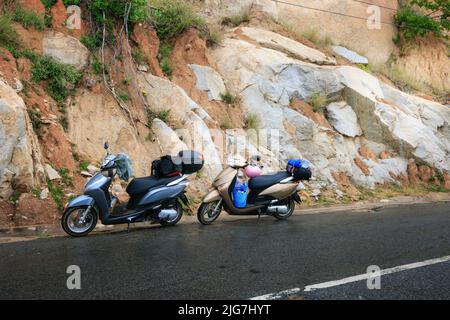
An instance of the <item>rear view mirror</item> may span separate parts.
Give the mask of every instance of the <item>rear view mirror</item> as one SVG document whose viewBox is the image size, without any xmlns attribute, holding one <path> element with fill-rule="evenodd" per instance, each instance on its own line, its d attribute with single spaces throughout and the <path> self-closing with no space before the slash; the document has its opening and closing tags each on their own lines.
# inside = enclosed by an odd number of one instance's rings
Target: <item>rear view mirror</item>
<svg viewBox="0 0 450 320">
<path fill-rule="evenodd" d="M 104 144 L 104 149 L 107 150 L 109 149 L 109 144 L 107 140 Z"/>
</svg>

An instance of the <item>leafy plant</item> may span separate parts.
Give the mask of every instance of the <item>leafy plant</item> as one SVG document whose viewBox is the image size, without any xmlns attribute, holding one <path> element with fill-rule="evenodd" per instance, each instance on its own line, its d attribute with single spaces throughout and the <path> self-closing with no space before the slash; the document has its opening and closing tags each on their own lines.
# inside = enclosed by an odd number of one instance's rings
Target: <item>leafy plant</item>
<svg viewBox="0 0 450 320">
<path fill-rule="evenodd" d="M 166 123 L 168 123 L 170 115 L 170 110 L 162 110 L 164 111 L 160 111 L 157 115 L 157 117 L 161 120 Z"/>
<path fill-rule="evenodd" d="M 38 138 L 42 138 L 41 127 L 42 129 L 43 123 L 41 119 L 41 113 L 34 110 L 28 109 L 27 108 L 27 112 L 30 118 L 34 132 L 37 134 Z"/>
<path fill-rule="evenodd" d="M 66 186 L 73 186 L 73 183 L 72 178 L 70 175 L 70 171 L 66 168 L 61 168 L 59 171 L 59 175 L 60 173 L 62 183 Z"/>
<path fill-rule="evenodd" d="M 88 169 L 88 165 L 89 167 L 90 162 L 85 160 L 81 160 L 83 161 L 80 161 L 80 170 L 83 171 L 87 171 Z"/>
<path fill-rule="evenodd" d="M 15 49 L 20 46 L 21 42 L 18 34 L 12 25 L 12 21 L 10 17 L 6 15 L 0 15 L 0 46 L 5 47 L 11 52 Z"/>
<path fill-rule="evenodd" d="M 146 59 L 144 53 L 140 50 L 136 50 L 132 51 L 132 56 L 135 61 L 139 64 L 143 64 L 146 63 Z"/>
<path fill-rule="evenodd" d="M 327 104 L 328 100 L 327 94 L 323 92 L 319 93 L 316 93 L 312 94 L 309 100 L 309 104 L 313 107 L 314 112 L 318 112 L 322 110 L 323 107 Z"/>
<path fill-rule="evenodd" d="M 31 71 L 33 80 L 37 82 L 46 81 L 46 91 L 58 102 L 64 101 L 81 79 L 81 73 L 73 67 L 59 62 L 51 58 L 38 56 L 34 55 L 32 58 L 33 65 Z"/>
<path fill-rule="evenodd" d="M 223 101 L 228 104 L 234 104 L 236 100 L 236 97 L 229 92 L 224 92 L 226 93 L 221 93 L 220 96 L 222 100 Z"/>
<path fill-rule="evenodd" d="M 161 68 L 164 73 L 165 74 L 170 77 L 172 75 L 173 71 L 172 64 L 170 59 L 170 55 L 172 50 L 172 47 L 167 43 L 163 43 L 160 47 L 159 57 L 160 59 L 160 64 Z"/>
<path fill-rule="evenodd" d="M 206 22 L 202 18 L 198 16 L 189 4 L 181 0 L 154 0 L 150 2 L 154 8 L 152 9 L 150 19 L 151 23 L 155 29 L 158 36 L 161 41 L 165 41 L 181 33 L 192 26 L 201 29 L 206 27 Z"/>
<path fill-rule="evenodd" d="M 103 64 L 96 58 L 95 57 L 92 63 L 92 67 L 93 71 L 96 75 L 99 75 L 103 73 Z"/>
<path fill-rule="evenodd" d="M 256 130 L 259 129 L 260 125 L 260 118 L 255 114 L 251 113 L 247 115 L 245 119 L 245 128 L 248 129 L 252 129 Z"/>
<path fill-rule="evenodd" d="M 72 5 L 79 5 L 81 1 L 79 0 L 62 0 L 63 4 L 67 7 L 71 6 Z"/>
<path fill-rule="evenodd" d="M 39 15 L 35 11 L 31 11 L 25 10 L 19 7 L 20 8 L 16 8 L 15 12 L 13 14 L 13 20 L 21 24 L 24 28 L 28 28 L 33 27 L 38 31 L 42 31 L 45 27 L 44 17 Z"/>
<path fill-rule="evenodd" d="M 41 2 L 42 2 L 44 6 L 47 10 L 51 8 L 56 4 L 57 0 L 41 0 Z"/>
<path fill-rule="evenodd" d="M 228 17 L 223 18 L 221 22 L 223 24 L 221 25 L 226 25 L 236 27 L 244 23 L 248 23 L 250 21 L 248 13 L 244 13 L 240 15 L 236 15 Z"/>
<path fill-rule="evenodd" d="M 80 41 L 91 51 L 92 51 L 98 48 L 102 45 L 102 36 L 100 32 L 98 32 L 94 34 L 96 35 L 89 35 L 81 37 Z"/>
<path fill-rule="evenodd" d="M 88 7 L 93 17 L 96 21 L 101 23 L 105 22 L 103 16 L 107 19 L 111 17 L 122 19 L 124 18 L 126 13 L 129 9 L 128 19 L 130 23 L 136 23 L 143 22 L 147 19 L 148 15 L 147 4 L 148 6 L 148 0 L 130 0 L 126 1 L 120 0 L 96 0 L 90 2 Z"/>
<path fill-rule="evenodd" d="M 156 113 L 153 111 L 149 109 L 147 109 L 147 125 L 150 129 L 152 126 L 153 120 L 157 118 L 161 120 L 166 123 L 168 123 L 170 116 L 170 110 L 164 110 Z"/>
<path fill-rule="evenodd" d="M 439 38 L 448 38 L 448 32 L 450 29 L 450 2 L 447 0 L 411 0 L 397 11 L 394 17 L 394 20 L 399 30 L 401 39 L 403 39 L 407 42 L 411 41 L 417 38 L 423 37 L 430 33 Z"/>
<path fill-rule="evenodd" d="M 63 191 L 59 186 L 55 184 L 49 179 L 47 179 L 47 185 L 51 196 L 56 205 L 57 205 L 58 209 L 62 211 L 64 207 L 64 196 L 65 196 Z"/>
</svg>

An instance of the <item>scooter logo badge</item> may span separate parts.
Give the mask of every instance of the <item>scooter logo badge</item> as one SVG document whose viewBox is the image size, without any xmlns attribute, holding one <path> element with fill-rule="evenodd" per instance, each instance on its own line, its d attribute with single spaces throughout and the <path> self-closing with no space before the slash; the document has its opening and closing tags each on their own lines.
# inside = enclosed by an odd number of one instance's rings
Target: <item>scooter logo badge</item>
<svg viewBox="0 0 450 320">
<path fill-rule="evenodd" d="M 70 290 L 80 290 L 81 288 L 81 270 L 79 266 L 75 265 L 71 265 L 67 267 L 66 272 L 66 273 L 70 275 L 67 279 L 66 284 L 67 288 Z"/>
</svg>

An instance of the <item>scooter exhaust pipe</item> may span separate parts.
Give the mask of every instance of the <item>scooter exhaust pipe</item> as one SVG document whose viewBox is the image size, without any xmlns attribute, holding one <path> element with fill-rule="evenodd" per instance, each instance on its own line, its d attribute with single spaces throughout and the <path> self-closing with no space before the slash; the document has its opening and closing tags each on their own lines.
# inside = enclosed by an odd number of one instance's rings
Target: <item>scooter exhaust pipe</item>
<svg viewBox="0 0 450 320">
<path fill-rule="evenodd" d="M 178 214 L 178 213 L 176 210 L 172 209 L 162 209 L 158 216 L 160 220 L 170 220 L 175 218 Z"/>
<path fill-rule="evenodd" d="M 272 214 L 277 213 L 286 214 L 289 210 L 288 206 L 283 205 L 281 206 L 272 206 L 268 207 L 267 212 Z"/>
</svg>

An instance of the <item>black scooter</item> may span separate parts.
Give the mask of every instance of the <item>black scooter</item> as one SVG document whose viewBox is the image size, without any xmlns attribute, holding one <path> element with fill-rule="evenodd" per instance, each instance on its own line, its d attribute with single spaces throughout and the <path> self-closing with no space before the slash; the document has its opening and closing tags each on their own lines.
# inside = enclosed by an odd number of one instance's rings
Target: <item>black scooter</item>
<svg viewBox="0 0 450 320">
<path fill-rule="evenodd" d="M 86 183 L 83 194 L 70 201 L 66 206 L 61 221 L 63 230 L 71 236 L 76 237 L 86 236 L 94 229 L 99 217 L 103 225 L 129 224 L 135 222 L 152 221 L 157 222 L 164 226 L 172 226 L 178 223 L 183 214 L 183 206 L 189 204 L 185 192 L 188 183 L 187 179 L 190 173 L 200 170 L 203 165 L 203 158 L 200 164 L 189 166 L 186 161 L 182 164 L 187 169 L 172 177 L 165 177 L 157 178 L 153 176 L 133 179 L 127 187 L 126 191 L 130 196 L 129 203 L 117 204 L 118 200 L 111 194 L 110 187 L 114 178 L 117 174 L 119 157 L 108 152 L 108 143 L 104 143 L 107 153 L 101 165 L 100 171 L 96 174 Z M 180 155 L 186 155 L 192 151 L 181 151 Z M 191 159 L 191 157 L 183 157 L 183 159 Z"/>
</svg>

